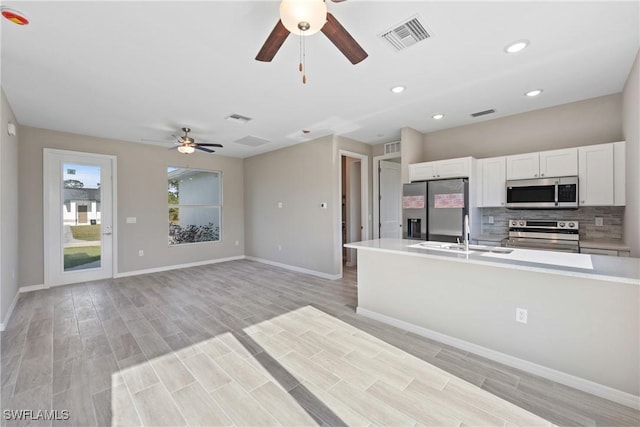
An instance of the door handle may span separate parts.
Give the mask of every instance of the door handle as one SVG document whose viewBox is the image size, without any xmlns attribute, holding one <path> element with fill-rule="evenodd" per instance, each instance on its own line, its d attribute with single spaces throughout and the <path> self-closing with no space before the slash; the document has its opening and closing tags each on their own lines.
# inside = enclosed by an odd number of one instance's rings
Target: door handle
<svg viewBox="0 0 640 427">
<path fill-rule="evenodd" d="M 112 232 L 104 232 L 106 233 L 102 233 L 102 235 L 112 235 Z"/>
</svg>

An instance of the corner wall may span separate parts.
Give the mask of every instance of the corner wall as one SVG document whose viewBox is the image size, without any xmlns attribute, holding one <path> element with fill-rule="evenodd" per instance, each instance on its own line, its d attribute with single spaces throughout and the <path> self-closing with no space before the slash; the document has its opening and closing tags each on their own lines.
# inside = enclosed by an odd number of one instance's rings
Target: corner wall
<svg viewBox="0 0 640 427">
<path fill-rule="evenodd" d="M 333 234 L 333 199 L 335 178 L 333 171 L 340 166 L 334 164 L 332 135 L 244 159 L 245 205 L 246 256 L 331 275 L 338 274 L 333 262 L 334 241 Z M 322 202 L 328 202 L 328 209 L 319 208 Z"/>
<path fill-rule="evenodd" d="M 48 148 L 113 155 L 117 157 L 117 230 L 118 273 L 128 273 L 239 256 L 244 255 L 244 227 L 243 166 L 242 159 L 200 153 L 183 155 L 159 146 L 106 139 L 28 127 L 21 127 L 18 155 L 19 209 L 20 215 L 19 234 L 19 286 L 40 285 L 44 283 L 43 224 L 43 148 Z M 222 241 L 168 247 L 167 166 L 187 167 L 223 171 Z M 137 224 L 126 224 L 126 217 L 137 217 Z M 140 249 L 145 251 L 143 257 L 137 256 Z"/>
<path fill-rule="evenodd" d="M 640 55 L 639 50 L 623 91 L 623 131 L 626 142 L 626 202 L 624 226 L 624 238 L 631 248 L 631 256 L 640 258 L 640 130 Z"/>
<path fill-rule="evenodd" d="M 18 170 L 18 138 L 22 130 L 18 128 L 18 135 L 10 137 L 7 133 L 7 124 L 10 122 L 18 126 L 15 116 L 3 90 L 0 89 L 0 213 L 0 321 L 4 330 L 14 301 L 18 293 L 18 282 L 17 278 L 18 266 Z"/>
<path fill-rule="evenodd" d="M 340 179 L 341 165 L 340 150 L 369 155 L 369 176 L 371 169 L 371 147 L 358 141 L 336 136 L 326 136 L 314 140 L 244 159 L 246 256 L 303 270 L 327 277 L 339 277 L 341 271 L 341 238 Z M 371 205 L 371 182 L 369 178 L 369 210 Z M 322 201 L 328 204 L 327 209 L 319 208 Z M 280 201 L 283 208 L 277 208 Z"/>
</svg>

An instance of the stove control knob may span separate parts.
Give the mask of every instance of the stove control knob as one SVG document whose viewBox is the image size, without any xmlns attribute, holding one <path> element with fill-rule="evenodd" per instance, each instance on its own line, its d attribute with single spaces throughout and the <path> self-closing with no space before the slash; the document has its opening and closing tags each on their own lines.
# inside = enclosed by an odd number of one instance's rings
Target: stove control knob
<svg viewBox="0 0 640 427">
<path fill-rule="evenodd" d="M 576 225 L 572 222 L 571 222 L 567 225 L 571 228 L 572 228 Z"/>
<path fill-rule="evenodd" d="M 512 219 L 511 224 L 511 226 L 517 226 L 517 221 L 513 221 Z"/>
<path fill-rule="evenodd" d="M 559 227 L 565 227 L 565 223 L 563 222 L 561 222 L 557 225 L 559 225 Z"/>
<path fill-rule="evenodd" d="M 519 221 L 519 225 L 521 226 L 525 226 L 525 221 Z"/>
</svg>

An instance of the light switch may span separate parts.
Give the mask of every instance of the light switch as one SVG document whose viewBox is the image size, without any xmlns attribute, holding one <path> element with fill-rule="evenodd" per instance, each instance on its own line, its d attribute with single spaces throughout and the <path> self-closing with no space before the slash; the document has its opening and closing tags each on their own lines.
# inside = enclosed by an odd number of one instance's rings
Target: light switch
<svg viewBox="0 0 640 427">
<path fill-rule="evenodd" d="M 126 221 L 129 224 L 133 224 L 137 223 L 137 218 L 135 217 L 128 217 L 127 216 Z"/>
<path fill-rule="evenodd" d="M 279 207 L 277 208 L 281 208 L 279 209 L 283 208 L 283 204 L 282 202 L 278 202 L 277 206 Z"/>
</svg>

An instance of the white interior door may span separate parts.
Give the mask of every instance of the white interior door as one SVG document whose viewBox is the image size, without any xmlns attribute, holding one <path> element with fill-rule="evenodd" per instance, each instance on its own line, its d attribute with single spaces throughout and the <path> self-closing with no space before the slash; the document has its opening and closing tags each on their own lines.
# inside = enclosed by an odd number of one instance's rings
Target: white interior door
<svg viewBox="0 0 640 427">
<path fill-rule="evenodd" d="M 114 212 L 113 205 L 114 197 L 113 172 L 115 168 L 115 157 L 59 150 L 44 149 L 44 200 L 45 286 L 51 286 L 95 280 L 113 277 L 114 267 Z"/>
<path fill-rule="evenodd" d="M 380 162 L 379 189 L 380 193 L 379 204 L 380 238 L 402 238 L 401 221 L 401 182 L 400 163 L 382 160 Z"/>
</svg>

